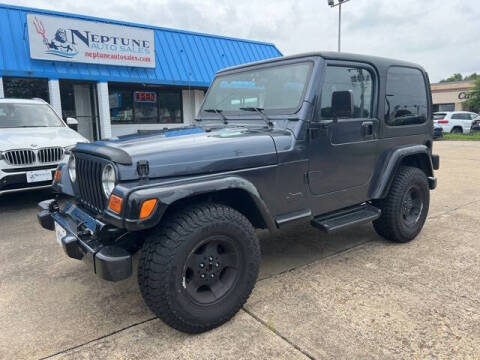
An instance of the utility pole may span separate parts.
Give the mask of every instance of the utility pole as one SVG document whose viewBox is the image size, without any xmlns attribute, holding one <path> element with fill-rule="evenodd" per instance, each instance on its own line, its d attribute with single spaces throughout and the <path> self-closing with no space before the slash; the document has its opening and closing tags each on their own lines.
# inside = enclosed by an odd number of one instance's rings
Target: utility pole
<svg viewBox="0 0 480 360">
<path fill-rule="evenodd" d="M 342 4 L 347 2 L 351 0 L 336 0 L 338 2 L 335 2 L 335 0 L 327 0 L 328 1 L 328 5 L 333 8 L 334 7 L 338 6 L 339 11 L 338 24 L 338 52 L 342 51 L 341 50 L 341 12 Z"/>
</svg>

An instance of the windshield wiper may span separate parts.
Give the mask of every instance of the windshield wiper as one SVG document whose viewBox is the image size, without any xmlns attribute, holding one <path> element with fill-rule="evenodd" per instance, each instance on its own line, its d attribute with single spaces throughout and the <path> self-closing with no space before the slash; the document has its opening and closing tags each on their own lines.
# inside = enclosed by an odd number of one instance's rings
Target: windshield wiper
<svg viewBox="0 0 480 360">
<path fill-rule="evenodd" d="M 210 109 L 204 109 L 203 111 L 211 113 L 215 113 L 220 116 L 224 123 L 224 124 L 228 124 L 227 118 L 222 114 L 223 110 L 219 109 L 215 109 L 214 108 Z"/>
<path fill-rule="evenodd" d="M 269 128 L 273 127 L 273 124 L 266 114 L 264 113 L 264 109 L 259 107 L 241 107 L 238 109 L 245 111 L 255 112 L 259 113 Z"/>
</svg>

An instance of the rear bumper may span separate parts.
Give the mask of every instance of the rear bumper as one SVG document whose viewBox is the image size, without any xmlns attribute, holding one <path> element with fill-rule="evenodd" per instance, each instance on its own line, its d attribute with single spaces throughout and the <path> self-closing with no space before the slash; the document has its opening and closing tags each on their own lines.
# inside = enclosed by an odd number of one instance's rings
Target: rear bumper
<svg viewBox="0 0 480 360">
<path fill-rule="evenodd" d="M 66 254 L 71 258 L 85 261 L 101 279 L 112 281 L 119 281 L 128 278 L 132 273 L 132 256 L 128 251 L 121 247 L 114 245 L 115 241 L 107 241 L 113 245 L 105 245 L 103 240 L 115 239 L 115 229 L 109 228 L 69 201 L 60 203 L 53 199 L 44 201 L 39 204 L 41 210 L 37 215 L 38 221 L 43 228 L 53 231 L 59 226 L 64 230 L 64 234 L 57 237 Z"/>
</svg>

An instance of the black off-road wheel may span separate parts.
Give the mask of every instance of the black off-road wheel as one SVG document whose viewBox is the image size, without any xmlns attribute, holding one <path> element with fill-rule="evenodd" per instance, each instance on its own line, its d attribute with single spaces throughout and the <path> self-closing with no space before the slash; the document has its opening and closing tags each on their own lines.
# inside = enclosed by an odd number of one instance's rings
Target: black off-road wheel
<svg viewBox="0 0 480 360">
<path fill-rule="evenodd" d="M 143 298 L 151 311 L 171 327 L 186 333 L 200 333 L 218 327 L 233 317 L 245 303 L 251 292 L 258 276 L 260 257 L 260 248 L 254 229 L 248 219 L 236 210 L 224 205 L 207 203 L 190 206 L 166 217 L 161 223 L 146 239 L 139 262 L 138 281 Z"/>
<path fill-rule="evenodd" d="M 414 167 L 400 167 L 394 179 L 389 192 L 386 198 L 375 203 L 382 211 L 381 217 L 373 222 L 374 228 L 379 235 L 391 241 L 403 243 L 410 241 L 416 237 L 423 227 L 428 213 L 430 196 L 428 183 L 428 179 L 423 171 Z"/>
</svg>

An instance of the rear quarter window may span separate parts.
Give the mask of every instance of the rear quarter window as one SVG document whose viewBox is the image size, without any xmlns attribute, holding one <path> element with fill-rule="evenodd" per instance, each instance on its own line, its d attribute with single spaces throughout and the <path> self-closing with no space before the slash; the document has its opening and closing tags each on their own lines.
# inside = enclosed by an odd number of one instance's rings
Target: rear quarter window
<svg viewBox="0 0 480 360">
<path fill-rule="evenodd" d="M 428 113 L 428 106 L 426 85 L 425 80 L 421 71 L 413 68 L 393 66 L 389 69 L 387 75 L 387 85 L 385 103 L 385 120 L 388 125 L 393 126 L 401 126 L 422 124 L 426 121 Z"/>
</svg>

